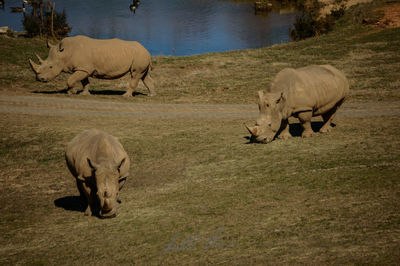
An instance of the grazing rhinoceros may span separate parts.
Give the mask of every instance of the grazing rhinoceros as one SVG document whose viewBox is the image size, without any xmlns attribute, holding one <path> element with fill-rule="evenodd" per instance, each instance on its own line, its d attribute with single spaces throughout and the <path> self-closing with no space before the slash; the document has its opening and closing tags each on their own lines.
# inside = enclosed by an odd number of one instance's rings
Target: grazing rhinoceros
<svg viewBox="0 0 400 266">
<path fill-rule="evenodd" d="M 314 65 L 296 69 L 287 68 L 280 71 L 270 85 L 269 92 L 265 93 L 259 90 L 259 116 L 254 127 L 245 126 L 251 134 L 251 142 L 267 143 L 271 141 L 276 137 L 285 139 L 292 136 L 289 132 L 288 119 L 291 116 L 299 118 L 303 128 L 302 137 L 308 137 L 314 135 L 311 125 L 311 117 L 322 115 L 324 122 L 320 132 L 325 133 L 331 130 L 331 122 L 338 108 L 343 103 L 349 92 L 349 84 L 345 75 L 335 68 L 329 65 L 325 65 L 317 66 Z"/>
<path fill-rule="evenodd" d="M 103 218 L 108 218 L 115 217 L 118 206 L 117 198 L 119 191 L 123 186 L 129 174 L 130 162 L 129 157 L 120 143 L 116 138 L 104 132 L 94 129 L 86 130 L 75 136 L 67 146 L 65 154 L 67 165 L 71 173 L 76 179 L 78 189 L 82 198 L 86 199 L 88 204 L 85 215 L 99 214 Z"/>
<path fill-rule="evenodd" d="M 29 60 L 32 69 L 35 73 L 38 81 L 46 82 L 58 76 L 61 72 L 72 73 L 72 75 L 67 79 L 68 93 L 78 93 L 74 86 L 79 81 L 82 83 L 83 89 L 82 95 L 90 94 L 89 89 L 89 77 L 104 79 L 117 79 L 130 72 L 131 78 L 129 84 L 129 88 L 123 96 L 131 96 L 137 87 L 140 78 L 149 90 L 149 96 L 155 96 L 154 83 L 150 75 L 150 71 L 152 68 L 150 54 L 142 45 L 134 41 L 125 41 L 118 39 L 100 40 L 91 38 L 84 36 L 66 37 L 58 45 L 52 45 L 47 41 L 47 45 L 50 49 L 47 60 L 43 60 L 36 54 L 41 64 L 39 66 L 30 59 Z"/>
</svg>

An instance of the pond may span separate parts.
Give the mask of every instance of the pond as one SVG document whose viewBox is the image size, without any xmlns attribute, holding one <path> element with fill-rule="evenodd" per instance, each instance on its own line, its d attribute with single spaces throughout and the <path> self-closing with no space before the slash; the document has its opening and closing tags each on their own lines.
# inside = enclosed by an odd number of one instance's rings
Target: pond
<svg viewBox="0 0 400 266">
<path fill-rule="evenodd" d="M 294 8 L 277 9 L 267 13 L 255 14 L 254 1 L 192 0 L 141 0 L 141 4 L 134 13 L 128 8 L 133 1 L 127 0 L 56 0 L 56 10 L 61 11 L 65 8 L 68 24 L 72 29 L 70 36 L 82 34 L 95 38 L 118 38 L 138 41 L 146 47 L 152 55 L 187 55 L 200 54 L 208 52 L 227 51 L 240 49 L 257 48 L 290 41 L 288 34 L 290 28 L 293 24 L 298 13 Z M 11 13 L 11 6 L 22 6 L 22 0 L 5 0 L 5 6 L 0 12 L 0 26 L 8 26 L 16 31 L 23 31 L 22 25 L 23 13 Z M 30 8 L 26 5 L 26 12 L 30 12 Z"/>
</svg>

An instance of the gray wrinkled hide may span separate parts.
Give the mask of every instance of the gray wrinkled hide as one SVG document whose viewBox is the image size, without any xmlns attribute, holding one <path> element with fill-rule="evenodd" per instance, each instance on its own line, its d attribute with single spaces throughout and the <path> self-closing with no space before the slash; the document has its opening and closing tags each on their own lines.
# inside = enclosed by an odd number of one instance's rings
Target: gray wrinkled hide
<svg viewBox="0 0 400 266">
<path fill-rule="evenodd" d="M 259 115 L 255 127 L 247 127 L 252 136 L 251 138 L 253 142 L 267 143 L 271 141 L 276 137 L 282 138 L 286 138 L 290 137 L 288 122 L 288 118 L 292 116 L 299 118 L 303 128 L 302 136 L 307 137 L 312 136 L 311 117 L 322 115 L 324 122 L 325 123 L 319 131 L 323 133 L 331 131 L 331 123 L 337 110 L 345 100 L 349 93 L 349 84 L 347 79 L 342 72 L 329 65 L 312 65 L 305 67 L 296 69 L 288 68 L 284 69 L 277 74 L 266 93 L 259 91 Z"/>
<path fill-rule="evenodd" d="M 94 129 L 82 131 L 68 143 L 65 154 L 67 165 L 70 171 L 76 179 L 79 192 L 83 198 L 87 199 L 88 207 L 85 213 L 86 215 L 97 214 L 98 211 L 101 217 L 115 217 L 118 206 L 117 198 L 119 190 L 121 189 L 129 174 L 130 162 L 129 157 L 120 143 L 116 138 L 102 131 Z"/>
<path fill-rule="evenodd" d="M 142 80 L 149 91 L 150 96 L 156 95 L 154 88 L 154 82 L 150 75 L 152 67 L 150 54 L 141 44 L 135 41 L 126 41 L 115 38 L 114 39 L 100 40 L 78 35 L 78 36 L 64 38 L 61 42 L 56 45 L 47 44 L 50 49 L 47 60 L 43 60 L 38 56 L 40 64 L 36 64 L 30 59 L 29 61 L 33 71 L 35 72 L 37 80 L 44 82 L 52 80 L 62 72 L 73 74 L 67 79 L 68 93 L 75 93 L 78 91 L 74 87 L 77 82 L 81 82 L 84 89 L 82 94 L 90 94 L 89 89 L 89 77 L 104 79 L 117 79 L 130 72 L 131 78 L 129 84 L 129 88 L 124 95 L 130 97 L 137 87 L 139 80 Z"/>
<path fill-rule="evenodd" d="M 286 118 L 295 113 L 307 111 L 313 111 L 313 116 L 317 116 L 322 114 L 333 108 L 337 103 L 348 95 L 349 91 L 349 85 L 347 79 L 342 72 L 329 65 L 323 65 L 319 66 L 315 65 L 305 67 L 296 69 L 287 68 L 279 72 L 271 84 L 270 92 L 274 93 L 283 93 L 286 99 L 286 103 L 283 111 L 285 119 Z"/>
</svg>

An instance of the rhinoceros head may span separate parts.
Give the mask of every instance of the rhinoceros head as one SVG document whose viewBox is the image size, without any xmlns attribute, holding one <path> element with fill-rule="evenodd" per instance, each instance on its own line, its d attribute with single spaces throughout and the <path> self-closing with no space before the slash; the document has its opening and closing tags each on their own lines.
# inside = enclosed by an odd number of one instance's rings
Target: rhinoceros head
<svg viewBox="0 0 400 266">
<path fill-rule="evenodd" d="M 96 182 L 97 191 L 97 195 L 99 202 L 100 206 L 100 210 L 99 215 L 103 218 L 110 218 L 115 217 L 117 213 L 118 203 L 118 197 L 119 191 L 122 187 L 123 183 L 125 182 L 125 178 L 120 179 L 120 169 L 125 161 L 125 157 L 119 164 L 105 165 L 101 164 L 97 164 L 92 161 L 88 158 L 87 160 L 89 164 L 93 171 Z"/>
<path fill-rule="evenodd" d="M 259 116 L 256 123 L 254 127 L 245 126 L 251 134 L 251 142 L 266 143 L 270 142 L 273 140 L 280 128 L 282 120 L 282 112 L 283 106 L 285 99 L 282 93 L 267 93 L 265 94 L 261 91 L 258 92 L 259 98 Z"/>
<path fill-rule="evenodd" d="M 47 41 L 47 45 L 50 49 L 48 58 L 45 60 L 41 59 L 36 53 L 36 55 L 40 63 L 41 64 L 37 64 L 29 58 L 30 65 L 32 69 L 36 75 L 36 79 L 39 81 L 46 82 L 53 79 L 60 74 L 64 67 L 63 56 L 64 49 L 61 42 L 57 45 L 53 45 L 48 42 Z"/>
</svg>

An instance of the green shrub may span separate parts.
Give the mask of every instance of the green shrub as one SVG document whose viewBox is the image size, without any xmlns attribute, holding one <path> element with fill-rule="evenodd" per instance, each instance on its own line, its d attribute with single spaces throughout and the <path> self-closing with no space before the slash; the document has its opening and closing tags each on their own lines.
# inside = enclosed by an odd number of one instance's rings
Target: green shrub
<svg viewBox="0 0 400 266">
<path fill-rule="evenodd" d="M 51 2 L 49 1 L 47 2 L 37 1 L 32 4 L 33 9 L 31 14 L 25 14 L 22 22 L 24 27 L 27 32 L 28 36 L 32 37 L 37 36 L 45 37 L 62 38 L 67 36 L 70 31 L 70 28 L 66 22 L 67 18 L 64 9 L 61 13 L 54 10 Z"/>
<path fill-rule="evenodd" d="M 337 20 L 342 17 L 345 13 L 345 6 L 343 5 L 336 9 L 332 10 L 330 14 L 324 17 L 320 16 L 319 10 L 324 6 L 318 2 L 314 2 L 313 6 L 303 7 L 303 11 L 302 15 L 296 18 L 296 22 L 294 24 L 294 28 L 291 29 L 289 35 L 292 40 L 297 41 L 327 33 L 332 30 Z"/>
<path fill-rule="evenodd" d="M 42 35 L 41 32 L 41 19 L 37 17 L 32 14 L 28 14 L 26 15 L 25 15 L 23 20 L 22 22 L 24 27 L 27 32 L 27 35 L 30 37 L 39 36 L 37 35 Z"/>
</svg>

